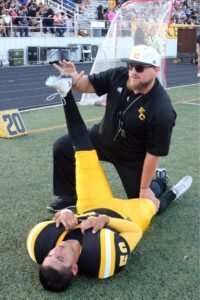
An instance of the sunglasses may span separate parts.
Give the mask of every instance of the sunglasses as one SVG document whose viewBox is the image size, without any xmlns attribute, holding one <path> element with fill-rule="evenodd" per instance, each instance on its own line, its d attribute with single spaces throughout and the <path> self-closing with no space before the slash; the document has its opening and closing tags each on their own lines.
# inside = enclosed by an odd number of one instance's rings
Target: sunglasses
<svg viewBox="0 0 200 300">
<path fill-rule="evenodd" d="M 134 68 L 136 69 L 134 70 L 138 73 L 143 73 L 145 69 L 149 68 L 153 68 L 155 66 L 151 65 L 136 65 L 133 63 L 127 63 L 128 70 L 130 71 Z"/>
</svg>

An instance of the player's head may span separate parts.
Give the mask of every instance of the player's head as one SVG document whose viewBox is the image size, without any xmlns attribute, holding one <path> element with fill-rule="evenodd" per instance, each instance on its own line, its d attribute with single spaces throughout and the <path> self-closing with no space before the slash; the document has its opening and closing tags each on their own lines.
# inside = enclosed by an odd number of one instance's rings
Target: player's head
<svg viewBox="0 0 200 300">
<path fill-rule="evenodd" d="M 42 265 L 41 264 L 39 271 L 39 278 L 42 285 L 45 289 L 51 291 L 55 292 L 59 292 L 65 290 L 71 285 L 73 278 L 73 276 L 70 268 L 63 267 L 59 270 L 55 269 L 52 267 L 46 267 Z"/>
<path fill-rule="evenodd" d="M 122 59 L 122 61 L 127 63 L 127 65 L 129 72 L 129 80 L 128 84 L 130 85 L 130 88 L 135 88 L 143 89 L 154 81 L 157 75 L 157 74 L 160 70 L 160 63 L 161 59 L 159 53 L 153 48 L 149 46 L 143 45 L 138 45 L 133 47 L 130 54 L 129 58 Z"/>
<path fill-rule="evenodd" d="M 78 272 L 77 257 L 75 253 L 73 248 L 70 243 L 64 241 L 60 243 L 48 253 L 40 267 L 39 275 L 40 281 L 43 287 L 48 290 L 58 292 L 67 289 Z"/>
</svg>

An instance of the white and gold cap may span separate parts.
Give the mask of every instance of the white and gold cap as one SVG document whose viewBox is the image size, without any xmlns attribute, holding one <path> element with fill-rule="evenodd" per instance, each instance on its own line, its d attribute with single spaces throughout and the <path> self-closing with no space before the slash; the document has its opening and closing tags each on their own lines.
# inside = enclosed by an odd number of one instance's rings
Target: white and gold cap
<svg viewBox="0 0 200 300">
<path fill-rule="evenodd" d="M 161 62 L 161 57 L 157 51 L 153 47 L 144 45 L 137 45 L 136 47 L 135 45 L 131 51 L 130 57 L 126 59 L 126 58 L 121 59 L 122 62 L 124 62 L 136 64 L 143 64 L 151 65 L 159 67 Z"/>
</svg>

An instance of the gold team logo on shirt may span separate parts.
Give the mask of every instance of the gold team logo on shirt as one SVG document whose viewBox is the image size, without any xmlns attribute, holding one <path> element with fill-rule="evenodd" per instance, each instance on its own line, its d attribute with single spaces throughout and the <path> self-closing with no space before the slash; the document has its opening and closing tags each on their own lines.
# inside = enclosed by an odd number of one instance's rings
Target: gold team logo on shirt
<svg viewBox="0 0 200 300">
<path fill-rule="evenodd" d="M 141 106 L 138 110 L 139 114 L 139 116 L 138 116 L 141 121 L 145 120 L 146 116 L 145 115 L 145 109 L 142 107 Z"/>
</svg>

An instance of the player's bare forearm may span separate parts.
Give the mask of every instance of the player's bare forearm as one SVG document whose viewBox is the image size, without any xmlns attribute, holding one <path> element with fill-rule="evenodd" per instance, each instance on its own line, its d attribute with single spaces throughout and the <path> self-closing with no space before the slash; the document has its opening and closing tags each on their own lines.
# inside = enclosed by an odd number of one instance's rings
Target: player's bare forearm
<svg viewBox="0 0 200 300">
<path fill-rule="evenodd" d="M 141 179 L 140 188 L 140 192 L 139 197 L 142 198 L 146 198 L 150 199 L 155 196 L 151 189 L 150 190 L 150 185 L 154 175 L 157 167 L 159 163 L 159 157 L 151 154 L 149 153 L 147 153 L 144 161 Z"/>
<path fill-rule="evenodd" d="M 142 189 L 149 188 L 153 177 L 155 173 L 155 171 L 158 166 L 160 157 L 158 156 L 153 155 L 149 153 L 146 153 L 146 155 L 143 166 L 141 181 L 140 188 Z"/>
</svg>

